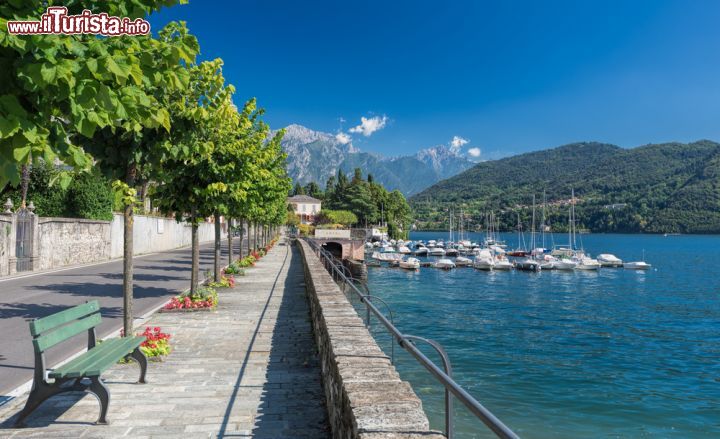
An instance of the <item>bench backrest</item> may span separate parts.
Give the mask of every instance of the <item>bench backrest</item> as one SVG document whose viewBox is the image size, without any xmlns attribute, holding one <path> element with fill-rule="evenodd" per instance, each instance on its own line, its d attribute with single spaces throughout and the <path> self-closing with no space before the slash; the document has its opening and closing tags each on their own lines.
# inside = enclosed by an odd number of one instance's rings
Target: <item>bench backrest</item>
<svg viewBox="0 0 720 439">
<path fill-rule="evenodd" d="M 53 346 L 74 336 L 97 326 L 101 323 L 101 317 L 99 303 L 95 300 L 65 310 L 30 322 L 30 331 L 33 338 L 33 346 L 36 353 L 41 353 Z"/>
</svg>

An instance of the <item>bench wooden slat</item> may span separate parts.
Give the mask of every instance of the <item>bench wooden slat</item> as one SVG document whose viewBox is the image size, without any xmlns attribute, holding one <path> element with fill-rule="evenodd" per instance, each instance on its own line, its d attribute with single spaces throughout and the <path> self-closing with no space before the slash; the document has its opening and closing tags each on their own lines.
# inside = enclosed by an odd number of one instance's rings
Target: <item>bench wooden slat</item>
<svg viewBox="0 0 720 439">
<path fill-rule="evenodd" d="M 145 337 L 134 337 L 125 339 L 125 343 L 121 344 L 112 351 L 102 358 L 90 365 L 84 372 L 85 375 L 90 376 L 98 375 L 111 366 L 126 355 L 130 353 L 144 341 Z M 71 378 L 74 375 L 70 374 Z"/>
<path fill-rule="evenodd" d="M 69 362 L 50 372 L 49 376 L 53 378 L 61 378 L 71 371 L 79 371 L 83 370 L 94 361 L 96 357 L 102 355 L 116 346 L 120 339 L 110 339 L 98 345 L 89 351 L 82 354 Z"/>
<path fill-rule="evenodd" d="M 55 330 L 39 337 L 33 340 L 33 345 L 36 352 L 44 352 L 49 348 L 59 343 L 98 325 L 101 323 L 101 317 L 100 313 L 96 313 Z"/>
<path fill-rule="evenodd" d="M 53 378 L 75 378 L 87 376 L 96 376 L 101 374 L 102 372 L 138 347 L 146 338 L 139 335 L 138 337 L 109 339 L 72 361 L 50 373 L 49 376 Z"/>
<path fill-rule="evenodd" d="M 99 311 L 100 309 L 98 301 L 94 300 L 39 319 L 30 322 L 30 332 L 33 337 L 37 336 L 42 333 L 49 330 L 85 316 Z"/>
</svg>

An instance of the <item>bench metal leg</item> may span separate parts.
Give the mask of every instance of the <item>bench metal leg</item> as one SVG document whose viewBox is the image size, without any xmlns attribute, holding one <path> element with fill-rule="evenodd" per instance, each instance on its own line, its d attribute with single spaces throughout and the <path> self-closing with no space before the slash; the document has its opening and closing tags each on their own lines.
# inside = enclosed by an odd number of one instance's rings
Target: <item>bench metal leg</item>
<svg viewBox="0 0 720 439">
<path fill-rule="evenodd" d="M 108 409 L 110 398 L 109 392 L 105 384 L 101 381 L 99 376 L 94 376 L 96 377 L 91 377 L 91 383 L 88 389 L 91 392 L 96 395 L 100 403 L 101 407 L 100 415 L 96 423 L 99 424 L 107 424 L 106 416 Z"/>
<path fill-rule="evenodd" d="M 14 426 L 18 428 L 25 426 L 24 421 L 39 405 L 49 398 L 55 395 L 68 390 L 62 388 L 58 385 L 50 385 L 43 383 L 35 383 L 30 393 L 26 403 L 15 422 Z"/>
<path fill-rule="evenodd" d="M 139 364 L 141 371 L 140 376 L 138 383 L 146 384 L 146 378 L 145 380 L 147 369 L 147 358 L 144 354 L 140 348 L 136 348 L 133 352 L 126 357 L 126 359 L 132 358 L 134 360 Z"/>
</svg>

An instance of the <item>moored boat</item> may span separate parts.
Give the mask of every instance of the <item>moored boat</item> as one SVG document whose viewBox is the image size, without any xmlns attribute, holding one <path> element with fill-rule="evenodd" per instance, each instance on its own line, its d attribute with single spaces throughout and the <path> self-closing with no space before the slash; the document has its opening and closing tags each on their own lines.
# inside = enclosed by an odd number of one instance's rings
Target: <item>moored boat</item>
<svg viewBox="0 0 720 439">
<path fill-rule="evenodd" d="M 455 264 L 458 266 L 470 266 L 473 264 L 472 260 L 466 257 L 462 256 L 458 256 L 455 260 Z"/>
<path fill-rule="evenodd" d="M 437 268 L 444 269 L 451 269 L 456 267 L 456 265 L 452 260 L 445 258 L 441 258 L 436 262 L 434 266 Z"/>
<path fill-rule="evenodd" d="M 623 268 L 628 269 L 641 270 L 645 270 L 649 269 L 653 266 L 643 261 L 636 261 L 634 262 L 626 262 L 623 264 Z"/>
<path fill-rule="evenodd" d="M 623 261 L 619 258 L 612 254 L 601 254 L 596 257 L 598 261 L 602 267 L 623 267 Z"/>
<path fill-rule="evenodd" d="M 429 251 L 427 247 L 417 247 L 414 252 L 415 255 L 422 256 L 427 256 Z"/>
<path fill-rule="evenodd" d="M 399 267 L 405 269 L 416 270 L 420 268 L 420 262 L 419 260 L 415 258 L 410 257 L 406 259 L 399 261 Z"/>
<path fill-rule="evenodd" d="M 445 256 L 445 251 L 443 248 L 437 247 L 435 247 L 430 249 L 428 254 L 431 256 Z"/>
<path fill-rule="evenodd" d="M 528 271 L 539 272 L 541 269 L 540 263 L 533 259 L 529 258 L 525 258 L 515 262 L 515 269 L 522 271 Z"/>
</svg>

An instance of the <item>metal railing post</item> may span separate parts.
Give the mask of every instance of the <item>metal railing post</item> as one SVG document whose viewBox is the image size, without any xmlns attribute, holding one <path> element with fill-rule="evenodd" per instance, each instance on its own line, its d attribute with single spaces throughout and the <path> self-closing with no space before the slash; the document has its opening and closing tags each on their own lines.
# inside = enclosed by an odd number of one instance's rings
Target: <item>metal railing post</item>
<svg viewBox="0 0 720 439">
<path fill-rule="evenodd" d="M 440 344 L 432 340 L 421 337 L 409 335 L 405 335 L 404 339 L 411 342 L 416 341 L 421 341 L 426 343 L 433 347 L 437 351 L 441 358 L 443 363 L 443 367 L 446 375 L 452 379 L 452 367 L 448 355 Z M 453 409 L 452 399 L 449 390 L 445 387 L 445 415 L 446 435 L 448 439 L 452 439 L 454 434 L 452 421 Z"/>
</svg>

